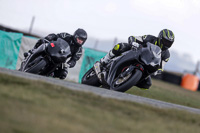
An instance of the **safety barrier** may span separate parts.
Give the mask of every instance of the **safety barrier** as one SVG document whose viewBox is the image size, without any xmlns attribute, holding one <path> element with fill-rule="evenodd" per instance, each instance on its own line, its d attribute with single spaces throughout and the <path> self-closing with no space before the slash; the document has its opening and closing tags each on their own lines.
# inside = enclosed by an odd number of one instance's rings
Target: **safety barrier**
<svg viewBox="0 0 200 133">
<path fill-rule="evenodd" d="M 12 69 L 16 69 L 16 67 L 18 56 L 19 51 L 21 43 L 21 39 L 23 35 L 24 34 L 18 33 L 13 33 L 5 32 L 0 30 L 0 54 L 1 52 L 0 57 L 0 67 L 2 67 Z"/>
<path fill-rule="evenodd" d="M 182 78 L 181 86 L 186 89 L 193 91 L 197 91 L 198 90 L 199 82 L 199 78 L 197 76 L 190 74 L 185 74 Z"/>
</svg>

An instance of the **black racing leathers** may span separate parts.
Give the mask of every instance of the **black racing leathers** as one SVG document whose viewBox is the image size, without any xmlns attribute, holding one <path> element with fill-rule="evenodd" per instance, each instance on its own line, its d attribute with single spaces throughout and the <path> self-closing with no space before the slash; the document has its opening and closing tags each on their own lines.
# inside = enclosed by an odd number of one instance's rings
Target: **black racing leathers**
<svg viewBox="0 0 200 133">
<path fill-rule="evenodd" d="M 71 57 L 70 60 L 66 63 L 70 66 L 68 67 L 71 68 L 75 66 L 77 60 L 78 61 L 82 55 L 82 46 L 81 46 L 77 44 L 75 44 L 73 37 L 73 36 L 67 33 L 61 33 L 57 34 L 50 34 L 44 38 L 39 40 L 38 41 L 34 47 L 35 50 L 37 48 L 45 42 L 45 40 L 50 41 L 55 41 L 59 38 L 63 39 L 64 40 L 70 45 L 70 49 L 72 54 L 71 53 Z M 66 78 L 68 72 L 67 67 L 62 67 L 62 70 L 61 67 L 57 69 L 54 73 L 55 77 L 58 77 L 62 79 Z"/>
<path fill-rule="evenodd" d="M 134 42 L 136 42 L 140 44 L 145 47 L 146 43 L 149 42 L 153 44 L 157 45 L 162 49 L 161 56 L 161 60 L 162 60 L 160 65 L 160 69 L 162 70 L 164 66 L 165 63 L 169 60 L 170 54 L 168 49 L 165 49 L 161 47 L 163 45 L 160 45 L 157 37 L 150 35 L 143 35 L 145 36 L 140 36 L 134 37 L 136 36 L 130 36 L 128 39 L 128 43 L 120 43 L 116 45 L 115 46 L 112 50 L 112 53 L 117 56 L 118 56 L 122 53 L 131 49 L 133 45 L 131 44 Z M 151 78 L 149 75 L 148 77 L 136 85 L 138 86 L 138 87 L 146 89 L 150 89 L 148 88 L 150 87 L 152 83 L 151 82 Z"/>
</svg>

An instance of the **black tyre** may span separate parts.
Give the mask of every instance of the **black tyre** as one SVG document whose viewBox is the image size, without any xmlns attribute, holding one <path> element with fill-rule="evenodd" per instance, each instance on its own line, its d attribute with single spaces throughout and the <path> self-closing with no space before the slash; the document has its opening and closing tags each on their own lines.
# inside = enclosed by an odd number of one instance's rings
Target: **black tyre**
<svg viewBox="0 0 200 133">
<path fill-rule="evenodd" d="M 114 81 L 112 83 L 110 89 L 113 90 L 121 92 L 124 92 L 131 88 L 132 86 L 136 85 L 141 78 L 142 76 L 142 72 L 140 70 L 136 69 L 134 69 L 136 70 L 131 72 L 133 73 L 131 73 L 122 79 L 122 77 L 120 80 L 120 77 L 116 77 Z"/>
<path fill-rule="evenodd" d="M 82 79 L 81 83 L 84 84 L 85 84 L 98 87 L 102 84 L 100 83 L 98 78 L 94 70 L 93 69 L 92 67 L 91 69 L 90 69 L 86 72 L 82 78 Z"/>
<path fill-rule="evenodd" d="M 30 66 L 23 71 L 30 73 L 39 74 L 40 74 L 43 69 L 46 65 L 47 63 L 45 59 L 43 57 L 42 59 L 33 61 L 31 64 L 31 66 Z"/>
</svg>

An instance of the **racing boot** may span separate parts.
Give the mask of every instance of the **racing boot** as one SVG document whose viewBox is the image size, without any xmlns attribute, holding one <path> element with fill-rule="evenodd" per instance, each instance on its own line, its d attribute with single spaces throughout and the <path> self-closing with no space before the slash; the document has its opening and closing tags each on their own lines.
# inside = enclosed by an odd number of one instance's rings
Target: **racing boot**
<svg viewBox="0 0 200 133">
<path fill-rule="evenodd" d="M 103 66 L 107 65 L 110 60 L 115 56 L 112 51 L 111 49 L 107 54 L 105 54 L 107 55 L 100 59 L 101 66 L 102 65 Z"/>
<path fill-rule="evenodd" d="M 136 83 L 136 86 L 143 90 L 148 90 L 151 86 L 152 85 L 151 76 L 146 77 L 144 80 L 140 81 L 137 85 Z"/>
</svg>

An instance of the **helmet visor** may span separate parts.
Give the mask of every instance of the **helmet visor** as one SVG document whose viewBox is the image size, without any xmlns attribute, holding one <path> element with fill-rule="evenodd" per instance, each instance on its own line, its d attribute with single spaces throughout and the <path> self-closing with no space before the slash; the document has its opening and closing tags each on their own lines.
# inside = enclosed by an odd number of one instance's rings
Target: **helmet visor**
<svg viewBox="0 0 200 133">
<path fill-rule="evenodd" d="M 76 40 L 79 45 L 81 45 L 85 42 L 84 41 L 82 38 L 78 37 L 77 36 Z"/>
<path fill-rule="evenodd" d="M 173 42 L 168 40 L 164 38 L 163 37 L 162 42 L 163 46 L 169 48 L 172 46 Z"/>
</svg>

